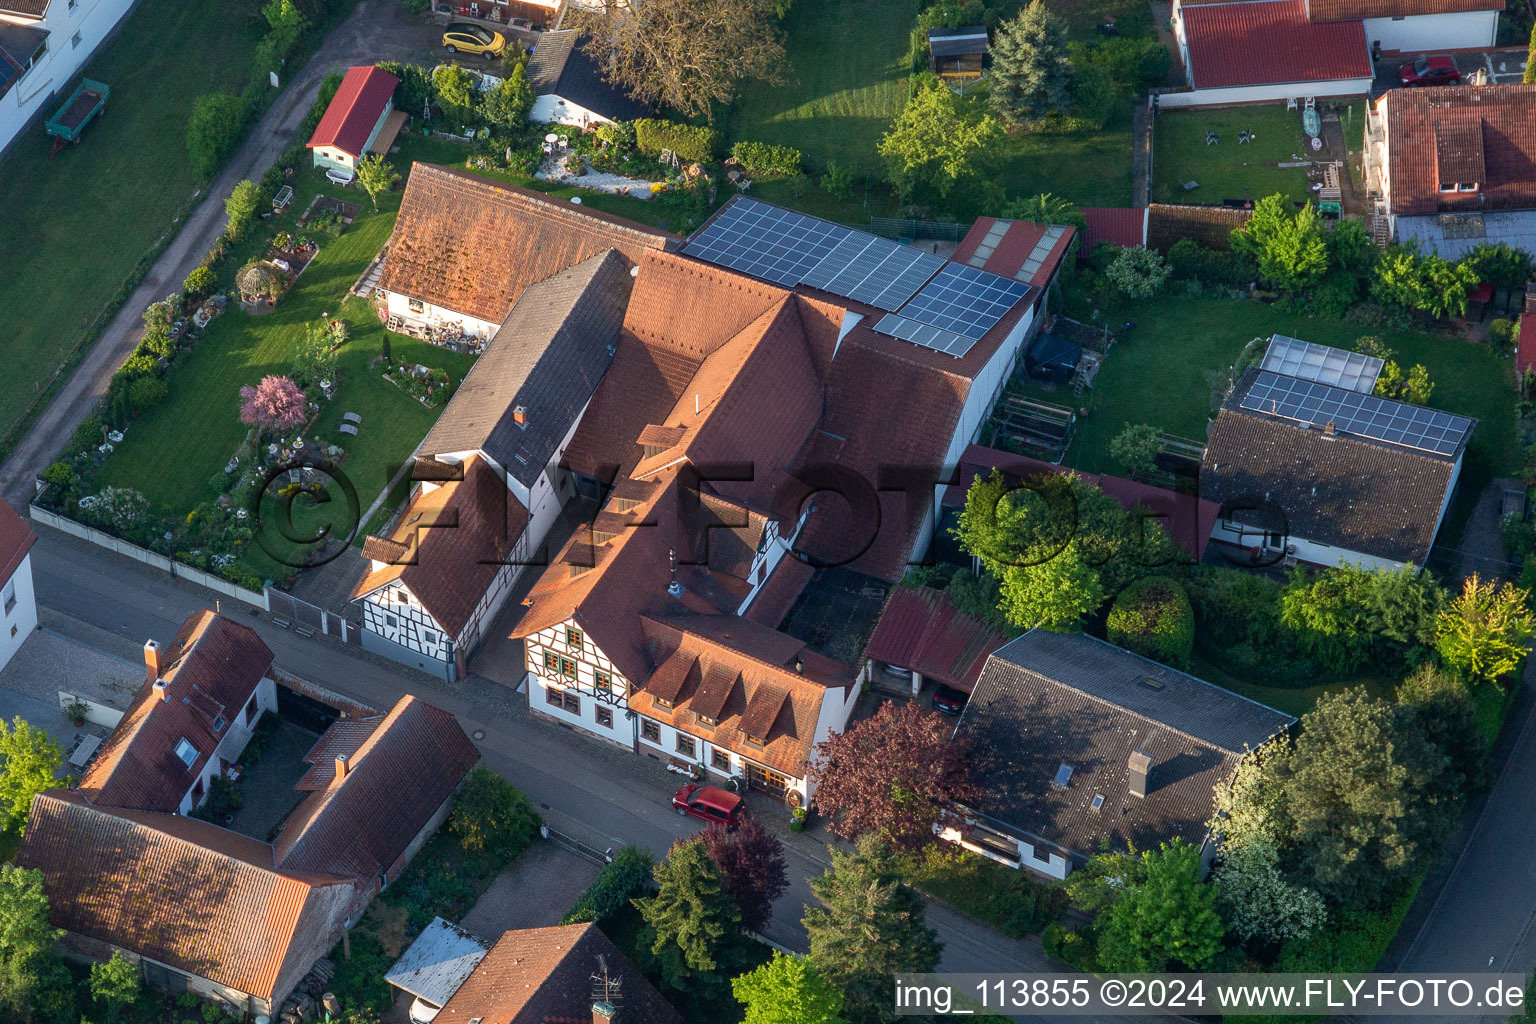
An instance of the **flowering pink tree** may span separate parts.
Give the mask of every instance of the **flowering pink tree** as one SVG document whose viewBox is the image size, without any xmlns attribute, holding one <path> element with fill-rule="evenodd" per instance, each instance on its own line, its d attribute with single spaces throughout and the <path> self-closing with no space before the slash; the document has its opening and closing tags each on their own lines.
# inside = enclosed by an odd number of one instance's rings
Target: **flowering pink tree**
<svg viewBox="0 0 1536 1024">
<path fill-rule="evenodd" d="M 289 377 L 270 375 L 263 378 L 257 387 L 245 386 L 240 389 L 241 404 L 240 415 L 241 422 L 272 431 L 285 431 L 303 423 L 307 415 L 307 403 L 305 395 Z"/>
</svg>

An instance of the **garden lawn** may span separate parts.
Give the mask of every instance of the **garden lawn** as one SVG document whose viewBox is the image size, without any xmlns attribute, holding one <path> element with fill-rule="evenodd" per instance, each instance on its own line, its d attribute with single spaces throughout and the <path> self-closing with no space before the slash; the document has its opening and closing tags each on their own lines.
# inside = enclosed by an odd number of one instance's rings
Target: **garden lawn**
<svg viewBox="0 0 1536 1024">
<path fill-rule="evenodd" d="M 1344 679 L 1336 678 L 1304 686 L 1261 685 L 1225 671 L 1206 656 L 1197 646 L 1190 668 L 1191 674 L 1206 681 L 1283 712 L 1299 717 L 1311 711 L 1322 696 L 1357 686 L 1364 686 L 1370 695 L 1392 701 L 1395 697 L 1395 682 L 1385 676 L 1362 676 Z"/>
<path fill-rule="evenodd" d="M 185 151 L 185 124 L 197 95 L 220 89 L 238 94 L 248 82 L 258 32 L 250 18 L 232 15 L 225 5 L 162 0 L 143 0 L 127 17 L 119 32 L 84 69 L 84 74 L 108 84 L 113 92 L 104 112 L 85 129 L 81 141 L 50 159 L 51 141 L 36 124 L 25 132 L 0 164 L 0 192 L 6 213 L 0 224 L 0 307 L 7 311 L 7 329 L 0 334 L 0 443 L 17 425 L 98 316 L 113 302 L 141 259 L 183 213 L 197 186 Z M 68 92 L 46 105 L 48 116 Z M 73 90 L 75 79 L 59 88 Z M 51 45 L 68 45 L 61 36 Z"/>
<path fill-rule="evenodd" d="M 817 3 L 796 3 L 783 20 L 788 60 L 783 84 L 752 82 L 743 84 L 740 96 L 719 121 L 728 141 L 756 141 L 800 148 L 811 168 L 819 171 L 831 159 L 861 175 L 884 178 L 884 165 L 875 148 L 880 138 L 905 105 L 912 62 L 912 28 L 918 8 L 912 0 L 824 0 Z"/>
<path fill-rule="evenodd" d="M 318 189 L 363 206 L 362 212 L 338 239 L 319 235 L 320 251 L 269 315 L 251 317 L 234 304 L 212 322 L 195 349 L 179 355 L 167 378 L 171 394 L 164 404 L 140 416 L 97 475 L 98 483 L 139 489 L 157 509 L 183 514 L 222 491 L 223 466 L 243 441 L 248 428 L 238 420 L 239 389 L 268 375 L 288 373 L 296 345 L 323 314 L 340 315 L 349 324 L 350 338 L 339 354 L 337 396 L 323 408 L 308 434 L 342 446 L 348 454 L 340 469 L 354 487 L 359 512 L 386 486 L 393 468 L 405 461 L 442 410 L 426 408 L 368 366 L 380 352 L 385 333 L 369 305 L 346 294 L 389 235 L 399 203 L 399 192 L 382 196 L 378 215 L 358 189 L 319 188 L 321 176 L 306 168 L 295 177 L 296 202 L 282 222 L 258 221 L 223 269 L 226 278 L 257 250 L 263 251 L 277 229 L 293 230 L 297 216 Z M 404 336 L 391 335 L 392 355 L 397 362 L 444 368 L 458 384 L 473 359 Z M 337 488 L 329 503 L 296 513 L 294 536 L 312 536 L 321 524 L 343 537 L 356 525 L 343 514 L 351 504 Z M 242 564 L 265 578 L 278 578 L 283 569 L 254 544 Z M 356 438 L 337 433 L 343 412 L 358 412 L 364 420 Z M 269 529 L 263 535 L 277 553 L 297 550 Z"/>
<path fill-rule="evenodd" d="M 1523 462 L 1515 433 L 1515 400 L 1508 359 L 1485 346 L 1447 337 L 1400 331 L 1378 331 L 1341 321 L 1294 316 L 1261 302 L 1167 297 L 1117 307 L 1114 318 L 1133 318 L 1138 326 L 1111 350 L 1090 391 L 1074 404 L 1086 404 L 1090 415 L 1081 419 L 1064 464 L 1090 472 L 1122 472 L 1109 455 L 1109 442 L 1128 424 L 1147 423 L 1172 434 L 1203 441 L 1208 418 L 1226 387 L 1231 366 L 1249 340 L 1278 333 L 1348 349 L 1361 334 L 1379 333 L 1396 352 L 1403 367 L 1424 363 L 1435 386 L 1430 406 L 1475 417 L 1480 420 L 1465 455 L 1457 503 L 1442 533 L 1442 542 L 1455 544 L 1464 518 L 1457 510 L 1471 503 L 1494 477 L 1516 473 Z M 1074 403 L 1069 390 L 1048 391 L 1030 382 L 1022 390 L 1055 403 Z"/>
<path fill-rule="evenodd" d="M 1049 193 L 1083 206 L 1130 207 L 1132 199 L 1132 136 L 1130 102 L 1121 102 L 1102 130 L 1062 134 L 1022 133 L 1008 137 L 1000 145 L 996 179 L 1003 187 L 1008 198 L 1014 199 Z"/>
<path fill-rule="evenodd" d="M 1164 111 L 1154 121 L 1154 160 L 1151 198 L 1155 202 L 1219 204 L 1224 199 L 1260 199 L 1277 192 L 1299 202 L 1310 196 L 1305 168 L 1281 168 L 1275 165 L 1309 153 L 1298 113 L 1279 105 L 1204 111 Z M 1254 132 L 1255 142 L 1238 144 L 1239 132 L 1245 128 Z M 1207 131 L 1219 133 L 1219 143 L 1207 145 Z M 1182 182 L 1197 181 L 1198 187 L 1186 192 Z"/>
</svg>

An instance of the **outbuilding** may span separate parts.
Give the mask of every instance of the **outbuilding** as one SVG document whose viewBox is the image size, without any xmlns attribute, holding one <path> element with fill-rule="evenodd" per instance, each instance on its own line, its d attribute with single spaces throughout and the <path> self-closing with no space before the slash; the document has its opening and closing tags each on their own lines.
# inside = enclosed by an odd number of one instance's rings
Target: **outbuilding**
<svg viewBox="0 0 1536 1024">
<path fill-rule="evenodd" d="M 332 168 L 345 173 L 347 177 L 354 173 L 358 161 L 371 152 L 386 153 L 407 116 L 393 108 L 393 93 L 400 80 L 375 66 L 356 66 L 349 68 L 307 146 L 313 153 L 314 167 Z"/>
</svg>

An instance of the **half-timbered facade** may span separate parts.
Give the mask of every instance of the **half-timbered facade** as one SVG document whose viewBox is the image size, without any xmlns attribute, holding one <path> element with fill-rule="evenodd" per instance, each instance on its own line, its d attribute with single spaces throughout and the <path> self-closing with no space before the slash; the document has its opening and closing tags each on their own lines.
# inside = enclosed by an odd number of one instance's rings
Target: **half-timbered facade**
<svg viewBox="0 0 1536 1024">
<path fill-rule="evenodd" d="M 632 716 L 626 714 L 630 683 L 585 631 L 572 621 L 540 629 L 526 639 L 525 646 L 530 708 L 554 720 L 581 728 L 602 739 L 633 749 L 636 731 Z"/>
</svg>

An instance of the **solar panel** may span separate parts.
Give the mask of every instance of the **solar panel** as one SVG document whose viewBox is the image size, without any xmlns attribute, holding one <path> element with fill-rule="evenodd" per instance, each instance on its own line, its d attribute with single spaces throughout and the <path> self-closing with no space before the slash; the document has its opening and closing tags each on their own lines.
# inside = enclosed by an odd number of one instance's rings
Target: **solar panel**
<svg viewBox="0 0 1536 1024">
<path fill-rule="evenodd" d="M 849 229 L 770 204 L 748 199 L 737 199 L 685 244 L 683 251 L 689 255 L 787 287 L 799 284 L 807 274 L 853 232 Z"/>
<path fill-rule="evenodd" d="M 974 344 L 973 340 L 948 331 L 912 320 L 896 314 L 886 314 L 873 328 L 876 332 L 907 341 L 959 358 L 964 356 Z"/>
<path fill-rule="evenodd" d="M 1321 383 L 1261 370 L 1239 402 L 1243 409 L 1272 415 L 1319 427 L 1331 423 L 1336 431 L 1369 439 L 1386 442 L 1447 457 L 1456 454 L 1470 434 L 1476 422 L 1470 418 L 1385 399 Z"/>
<path fill-rule="evenodd" d="M 948 263 L 899 310 L 901 316 L 975 340 L 979 339 L 1030 291 L 1027 285 L 961 264 Z"/>
<path fill-rule="evenodd" d="M 1382 359 L 1277 334 L 1272 337 L 1261 365 L 1261 369 L 1344 388 L 1364 394 L 1371 394 L 1383 365 Z"/>
<path fill-rule="evenodd" d="M 895 310 L 910 297 L 947 262 L 941 257 L 862 232 L 850 232 L 850 237 L 839 244 L 805 277 L 801 283 L 890 311 Z"/>
</svg>

